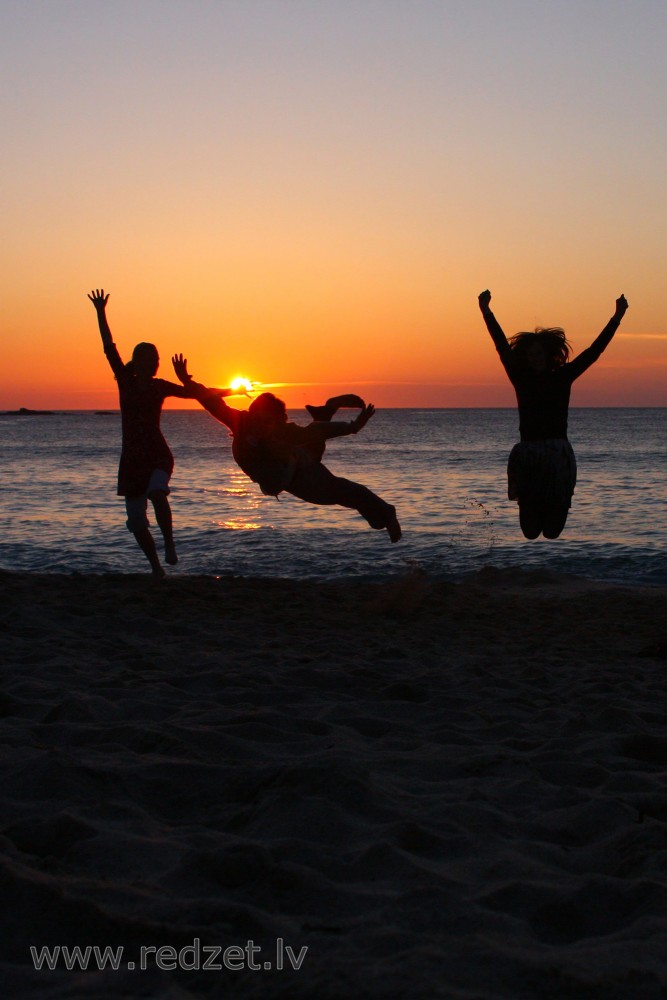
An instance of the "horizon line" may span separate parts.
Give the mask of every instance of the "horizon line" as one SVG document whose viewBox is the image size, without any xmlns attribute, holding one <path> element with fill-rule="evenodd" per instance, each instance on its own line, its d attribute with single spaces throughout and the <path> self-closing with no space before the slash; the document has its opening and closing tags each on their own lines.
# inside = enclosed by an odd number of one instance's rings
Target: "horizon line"
<svg viewBox="0 0 667 1000">
<path fill-rule="evenodd" d="M 0 409 L 0 416 L 27 416 L 54 415 L 70 413 L 87 413 L 105 415 L 121 415 L 120 407 L 84 407 L 80 408 L 62 407 L 47 408 L 19 407 L 8 409 Z M 385 410 L 500 410 L 517 411 L 516 405 L 465 405 L 439 406 L 388 405 L 376 406 L 376 411 Z M 620 409 L 651 410 L 667 409 L 667 404 L 626 404 L 570 405 L 569 410 L 599 410 Z M 163 407 L 162 412 L 176 413 L 207 412 L 201 407 L 187 407 Z M 305 406 L 287 406 L 288 411 L 305 410 Z"/>
</svg>

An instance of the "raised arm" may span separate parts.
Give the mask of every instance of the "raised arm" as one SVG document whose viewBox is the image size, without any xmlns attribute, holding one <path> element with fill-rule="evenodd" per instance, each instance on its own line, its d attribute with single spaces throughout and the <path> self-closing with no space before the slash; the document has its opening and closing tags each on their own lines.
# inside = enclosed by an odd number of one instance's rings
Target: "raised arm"
<svg viewBox="0 0 667 1000">
<path fill-rule="evenodd" d="M 93 304 L 96 310 L 99 329 L 105 354 L 114 374 L 118 378 L 123 374 L 124 366 L 112 337 L 106 314 L 106 307 L 109 297 L 109 293 L 105 294 L 104 289 L 97 289 L 88 294 L 88 297 Z"/>
<path fill-rule="evenodd" d="M 225 403 L 223 397 L 235 394 L 233 389 L 217 389 L 207 387 L 195 381 L 187 370 L 187 361 L 181 353 L 171 357 L 175 373 L 189 394 L 189 398 L 194 398 L 213 416 L 235 433 L 238 427 L 240 411 Z"/>
<path fill-rule="evenodd" d="M 577 378 L 597 360 L 611 341 L 619 326 L 624 315 L 628 308 L 628 302 L 623 294 L 616 301 L 615 312 L 607 324 L 590 346 L 579 354 L 567 366 L 573 377 Z"/>
<path fill-rule="evenodd" d="M 479 306 L 487 328 L 502 362 L 506 368 L 511 356 L 511 351 L 506 337 L 502 329 L 490 307 L 491 294 L 488 289 L 481 293 L 478 297 Z"/>
</svg>

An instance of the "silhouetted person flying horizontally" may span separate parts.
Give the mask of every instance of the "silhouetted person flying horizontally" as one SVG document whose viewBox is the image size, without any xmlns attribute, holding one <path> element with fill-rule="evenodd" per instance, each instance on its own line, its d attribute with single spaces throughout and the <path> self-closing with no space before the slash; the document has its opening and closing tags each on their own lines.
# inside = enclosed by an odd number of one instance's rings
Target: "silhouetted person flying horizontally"
<svg viewBox="0 0 667 1000">
<path fill-rule="evenodd" d="M 538 328 L 534 331 L 517 333 L 508 340 L 490 308 L 491 294 L 487 289 L 478 296 L 480 309 L 501 361 L 516 393 L 520 420 L 520 440 L 511 451 L 508 463 L 508 496 L 519 503 L 520 526 L 526 538 L 535 539 L 542 533 L 546 538 L 557 539 L 565 526 L 576 481 L 577 470 L 575 456 L 567 435 L 569 399 L 573 382 L 595 362 L 611 341 L 628 307 L 623 294 L 617 299 L 615 313 L 593 343 L 572 360 L 568 362 L 570 348 L 562 328 Z"/>
<path fill-rule="evenodd" d="M 386 529 L 392 542 L 397 542 L 402 535 L 395 508 L 363 485 L 334 475 L 321 461 L 328 439 L 358 433 L 375 413 L 375 408 L 354 395 L 334 397 L 321 407 L 307 407 L 315 422 L 305 426 L 288 421 L 284 402 L 268 391 L 260 394 L 245 411 L 230 407 L 220 396 L 219 390 L 208 388 L 194 381 L 188 373 L 186 360 L 178 356 L 172 360 L 177 376 L 208 412 L 228 427 L 233 436 L 232 454 L 239 467 L 258 485 L 264 494 L 277 496 L 282 490 L 316 505 L 338 505 L 357 510 L 373 529 Z M 351 422 L 331 421 L 331 417 L 341 405 L 359 407 L 362 412 Z"/>
</svg>

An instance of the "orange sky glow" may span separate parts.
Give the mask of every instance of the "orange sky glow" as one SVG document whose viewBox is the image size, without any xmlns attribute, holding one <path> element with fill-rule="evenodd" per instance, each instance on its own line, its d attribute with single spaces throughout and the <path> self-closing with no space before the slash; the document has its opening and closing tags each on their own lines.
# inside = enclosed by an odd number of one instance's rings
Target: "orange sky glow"
<svg viewBox="0 0 667 1000">
<path fill-rule="evenodd" d="M 74 0 L 66 5 L 44 6 L 36 19 L 29 4 L 7 3 L 0 13 L 3 134 L 7 151 L 0 166 L 3 224 L 0 313 L 4 350 L 0 382 L 0 408 L 114 409 L 118 400 L 87 292 L 100 286 L 111 293 L 107 317 L 123 358 L 139 340 L 153 341 L 161 354 L 160 376 L 172 379 L 171 354 L 183 352 L 197 380 L 224 386 L 236 375 L 273 386 L 291 408 L 349 389 L 384 407 L 514 406 L 514 399 L 478 312 L 476 295 L 488 286 L 496 315 L 507 334 L 539 325 L 563 325 L 575 352 L 587 346 L 612 315 L 616 297 L 624 292 L 631 304 L 619 333 L 599 362 L 573 389 L 574 406 L 667 406 L 667 309 L 662 292 L 667 230 L 662 210 L 667 141 L 655 125 L 667 111 L 667 72 L 661 46 L 667 14 L 658 0 L 629 5 L 611 0 L 602 23 L 595 0 L 539 5 L 449 0 L 283 1 L 146 0 L 141 4 Z"/>
</svg>

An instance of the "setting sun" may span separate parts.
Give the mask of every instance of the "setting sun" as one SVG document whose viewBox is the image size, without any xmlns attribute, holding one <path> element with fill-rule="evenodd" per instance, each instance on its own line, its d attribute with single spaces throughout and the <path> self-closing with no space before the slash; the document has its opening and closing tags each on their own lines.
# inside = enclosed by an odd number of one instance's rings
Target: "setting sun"
<svg viewBox="0 0 667 1000">
<path fill-rule="evenodd" d="M 248 393 L 252 391 L 253 383 L 247 378 L 240 376 L 235 376 L 230 383 L 230 388 L 239 391 Z"/>
</svg>

